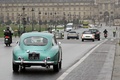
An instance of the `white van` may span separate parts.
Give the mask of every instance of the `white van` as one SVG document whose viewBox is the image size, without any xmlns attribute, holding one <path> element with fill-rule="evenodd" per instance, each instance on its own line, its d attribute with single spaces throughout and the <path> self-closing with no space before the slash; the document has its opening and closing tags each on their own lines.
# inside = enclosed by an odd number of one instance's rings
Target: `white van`
<svg viewBox="0 0 120 80">
<path fill-rule="evenodd" d="M 66 26 L 66 30 L 67 32 L 72 30 L 73 28 L 73 23 L 68 23 Z"/>
</svg>

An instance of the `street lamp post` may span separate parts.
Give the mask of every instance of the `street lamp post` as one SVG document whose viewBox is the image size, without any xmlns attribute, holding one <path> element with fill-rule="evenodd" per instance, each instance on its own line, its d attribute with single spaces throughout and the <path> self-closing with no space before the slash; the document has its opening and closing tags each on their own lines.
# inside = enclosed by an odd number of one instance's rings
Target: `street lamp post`
<svg viewBox="0 0 120 80">
<path fill-rule="evenodd" d="M 22 9 L 23 11 L 23 19 L 22 17 L 23 25 L 23 34 L 25 31 L 25 8 L 24 5 Z"/>
<path fill-rule="evenodd" d="M 32 10 L 32 32 L 34 30 L 33 21 L 33 15 L 34 9 L 32 8 L 31 12 Z"/>
<path fill-rule="evenodd" d="M 109 27 L 111 27 L 111 16 L 109 16 Z"/>
<path fill-rule="evenodd" d="M 41 13 L 39 10 L 39 32 L 41 32 L 41 15 L 40 17 Z"/>
<path fill-rule="evenodd" d="M 20 14 L 18 14 L 19 22 L 18 28 L 19 26 L 18 33 L 19 38 L 21 34 L 21 19 L 22 15 Z"/>
<path fill-rule="evenodd" d="M 56 23 L 57 25 L 56 16 L 56 11 L 55 14 L 55 31 L 56 29 Z"/>
<path fill-rule="evenodd" d="M 64 23 L 64 32 L 66 27 L 65 16 L 65 11 L 63 15 L 64 15 L 64 21 L 63 19 Z"/>
</svg>

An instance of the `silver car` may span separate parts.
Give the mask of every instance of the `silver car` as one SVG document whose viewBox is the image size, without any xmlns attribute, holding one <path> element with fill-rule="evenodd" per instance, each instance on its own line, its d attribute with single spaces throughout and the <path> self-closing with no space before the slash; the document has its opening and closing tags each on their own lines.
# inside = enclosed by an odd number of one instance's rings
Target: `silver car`
<svg viewBox="0 0 120 80">
<path fill-rule="evenodd" d="M 86 40 L 90 40 L 94 41 L 95 40 L 95 36 L 94 33 L 93 33 L 90 31 L 85 31 L 83 32 L 81 37 L 82 41 Z"/>
<path fill-rule="evenodd" d="M 73 38 L 78 39 L 79 39 L 79 33 L 75 31 L 69 31 L 67 35 L 67 39 Z"/>
</svg>

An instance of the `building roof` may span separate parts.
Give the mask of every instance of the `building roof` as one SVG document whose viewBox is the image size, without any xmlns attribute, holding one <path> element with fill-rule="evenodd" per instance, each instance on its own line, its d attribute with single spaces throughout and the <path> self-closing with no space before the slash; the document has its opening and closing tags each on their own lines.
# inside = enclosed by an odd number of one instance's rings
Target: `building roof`
<svg viewBox="0 0 120 80">
<path fill-rule="evenodd" d="M 42 3 L 40 2 L 45 3 L 50 3 L 51 2 L 53 3 L 56 2 L 54 3 L 58 2 L 62 3 L 69 2 L 67 3 L 71 2 L 75 3 L 73 2 L 79 2 L 90 3 L 94 3 L 94 0 L 0 0 L 0 3 L 37 3 L 35 2 L 39 3 L 38 2 Z"/>
</svg>

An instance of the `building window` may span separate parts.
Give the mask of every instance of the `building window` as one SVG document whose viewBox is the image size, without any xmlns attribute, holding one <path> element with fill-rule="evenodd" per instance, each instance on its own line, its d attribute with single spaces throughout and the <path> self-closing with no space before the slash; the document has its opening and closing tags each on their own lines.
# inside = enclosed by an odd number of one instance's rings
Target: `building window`
<svg viewBox="0 0 120 80">
<path fill-rule="evenodd" d="M 102 12 L 99 13 L 102 14 Z"/>
<path fill-rule="evenodd" d="M 113 14 L 113 12 L 110 13 Z"/>
</svg>

